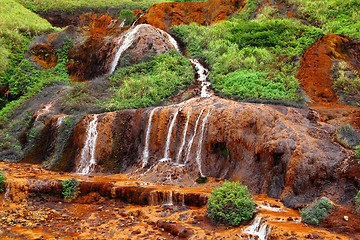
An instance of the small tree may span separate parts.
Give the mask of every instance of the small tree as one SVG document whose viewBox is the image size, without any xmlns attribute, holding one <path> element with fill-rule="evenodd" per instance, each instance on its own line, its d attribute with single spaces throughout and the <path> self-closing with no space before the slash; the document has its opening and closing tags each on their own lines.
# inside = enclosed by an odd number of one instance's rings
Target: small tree
<svg viewBox="0 0 360 240">
<path fill-rule="evenodd" d="M 206 215 L 214 221 L 220 223 L 227 225 L 235 226 L 248 221 L 252 219 L 255 211 L 255 204 L 249 192 L 247 187 L 238 182 L 232 182 L 226 181 L 223 185 L 217 188 L 212 191 L 212 195 L 208 201 L 208 207 Z"/>
<path fill-rule="evenodd" d="M 65 199 L 68 200 L 72 199 L 76 195 L 78 188 L 79 182 L 74 178 L 70 179 L 67 179 L 62 182 L 63 190 L 63 192 L 62 193 Z"/>
<path fill-rule="evenodd" d="M 120 21 L 124 21 L 124 26 L 128 26 L 133 22 L 135 18 L 134 16 L 134 12 L 133 12 L 130 10 L 122 10 L 119 14 L 118 20 Z"/>
</svg>

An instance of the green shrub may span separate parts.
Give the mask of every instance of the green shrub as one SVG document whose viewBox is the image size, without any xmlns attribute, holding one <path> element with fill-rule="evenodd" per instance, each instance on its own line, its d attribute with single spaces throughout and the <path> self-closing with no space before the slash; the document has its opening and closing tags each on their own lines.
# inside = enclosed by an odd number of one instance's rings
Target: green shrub
<svg viewBox="0 0 360 240">
<path fill-rule="evenodd" d="M 360 214 L 360 189 L 355 197 L 355 202 L 356 212 L 359 216 Z"/>
<path fill-rule="evenodd" d="M 313 225 L 317 225 L 329 215 L 334 207 L 334 204 L 328 199 L 324 197 L 323 197 L 318 201 L 317 201 L 299 211 L 302 217 L 302 222 Z"/>
<path fill-rule="evenodd" d="M 74 178 L 70 179 L 67 179 L 63 181 L 62 180 L 63 191 L 62 193 L 65 199 L 68 200 L 69 200 L 76 196 L 76 194 L 78 190 L 79 182 Z"/>
<path fill-rule="evenodd" d="M 130 10 L 122 10 L 119 14 L 118 20 L 123 21 L 124 21 L 124 27 L 126 27 L 130 25 L 134 20 L 135 19 L 134 12 Z"/>
<path fill-rule="evenodd" d="M 212 191 L 212 195 L 208 201 L 208 207 L 206 215 L 211 219 L 217 223 L 234 226 L 244 223 L 252 219 L 255 211 L 255 204 L 249 192 L 247 187 L 238 182 L 232 182 L 226 181 L 223 185 L 217 188 Z"/>
<path fill-rule="evenodd" d="M 150 106 L 163 101 L 180 89 L 184 88 L 192 82 L 194 78 L 194 74 L 191 62 L 174 49 L 164 54 L 157 56 L 154 61 L 138 64 L 128 67 L 118 69 L 109 79 L 115 84 L 111 92 L 113 93 L 112 97 L 103 104 L 108 111 L 112 111 L 124 109 L 141 108 Z"/>
<path fill-rule="evenodd" d="M 0 192 L 3 192 L 5 189 L 5 184 L 6 178 L 3 172 L 1 170 L 0 172 Z"/>
</svg>

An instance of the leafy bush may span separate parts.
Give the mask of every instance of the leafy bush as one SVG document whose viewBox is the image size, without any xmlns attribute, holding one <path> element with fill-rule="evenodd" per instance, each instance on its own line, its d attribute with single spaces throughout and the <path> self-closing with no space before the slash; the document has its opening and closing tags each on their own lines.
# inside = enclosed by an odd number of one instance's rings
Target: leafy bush
<svg viewBox="0 0 360 240">
<path fill-rule="evenodd" d="M 78 190 L 79 182 L 74 178 L 70 179 L 67 179 L 63 181 L 62 180 L 63 191 L 62 193 L 65 199 L 69 200 L 76 196 L 76 194 Z"/>
<path fill-rule="evenodd" d="M 328 199 L 324 197 L 323 197 L 318 201 L 316 201 L 310 205 L 300 211 L 300 213 L 302 217 L 302 222 L 313 225 L 317 225 L 329 215 L 334 207 L 334 204 Z"/>
<path fill-rule="evenodd" d="M 113 94 L 112 98 L 105 103 L 107 109 L 112 111 L 116 110 L 138 108 L 147 107 L 165 100 L 168 97 L 176 91 L 184 87 L 192 82 L 194 78 L 194 73 L 191 63 L 183 56 L 175 50 L 172 50 L 167 53 L 157 56 L 153 61 L 132 66 L 118 69 L 110 79 L 115 85 L 112 90 Z"/>
<path fill-rule="evenodd" d="M 125 27 L 130 25 L 133 21 L 135 17 L 134 16 L 134 12 L 130 10 L 122 10 L 119 14 L 118 20 L 119 19 L 120 21 L 124 21 L 124 25 Z"/>
<path fill-rule="evenodd" d="M 238 182 L 232 182 L 226 181 L 223 185 L 217 188 L 212 191 L 212 195 L 208 201 L 208 207 L 206 215 L 214 221 L 218 223 L 234 226 L 244 223 L 252 219 L 255 211 L 255 205 L 253 200 L 249 192 L 247 187 Z"/>
<path fill-rule="evenodd" d="M 5 189 L 5 184 L 6 178 L 3 172 L 1 170 L 0 172 L 0 192 L 3 192 Z"/>
</svg>

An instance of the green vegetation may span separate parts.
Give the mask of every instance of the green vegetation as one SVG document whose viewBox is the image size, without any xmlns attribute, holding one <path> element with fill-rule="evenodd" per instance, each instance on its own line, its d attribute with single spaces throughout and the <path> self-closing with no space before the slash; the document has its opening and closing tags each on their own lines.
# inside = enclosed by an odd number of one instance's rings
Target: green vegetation
<svg viewBox="0 0 360 240">
<path fill-rule="evenodd" d="M 107 109 L 112 111 L 117 110 L 126 109 L 147 107 L 163 101 L 177 90 L 182 88 L 193 81 L 194 75 L 191 63 L 183 56 L 175 50 L 172 50 L 167 53 L 158 56 L 152 61 L 118 69 L 110 79 L 115 85 L 112 89 L 113 95 L 105 104 Z"/>
<path fill-rule="evenodd" d="M 50 32 L 55 30 L 50 23 L 24 7 L 20 4 L 13 0 L 8 0 L 6 1 L 0 1 L 0 85 L 3 84 L 4 79 L 12 75 L 12 67 L 14 67 L 20 62 L 24 55 L 24 53 L 27 48 L 31 36 Z"/>
<path fill-rule="evenodd" d="M 122 10 L 119 14 L 118 20 L 119 19 L 120 21 L 124 21 L 124 27 L 130 26 L 135 19 L 134 13 L 130 10 Z"/>
<path fill-rule="evenodd" d="M 212 195 L 208 201 L 208 207 L 206 215 L 214 221 L 218 223 L 234 226 L 244 223 L 252 219 L 255 211 L 255 205 L 253 200 L 246 186 L 244 186 L 238 182 L 232 182 L 226 181 L 223 185 L 217 188 L 212 191 Z"/>
<path fill-rule="evenodd" d="M 355 205 L 356 209 L 355 210 L 358 215 L 360 215 L 360 189 L 354 199 L 355 201 Z"/>
<path fill-rule="evenodd" d="M 329 215 L 334 207 L 334 204 L 328 199 L 324 197 L 317 201 L 316 201 L 310 205 L 300 211 L 300 213 L 302 217 L 302 222 L 313 225 L 317 225 Z"/>
<path fill-rule="evenodd" d="M 173 33 L 183 40 L 186 44 L 191 57 L 203 58 L 210 66 L 212 70 L 210 78 L 216 91 L 229 96 L 235 96 L 244 99 L 250 98 L 255 99 L 259 98 L 263 99 L 278 100 L 299 101 L 301 98 L 299 94 L 299 82 L 295 77 L 297 66 L 296 58 L 324 33 L 321 29 L 301 24 L 300 21 L 287 19 L 266 19 L 242 20 L 243 16 L 238 18 L 234 18 L 230 21 L 224 21 L 207 27 L 194 24 L 174 26 L 172 28 Z"/>
<path fill-rule="evenodd" d="M 64 197 L 66 200 L 70 200 L 75 197 L 76 197 L 77 191 L 78 191 L 79 183 L 75 178 L 71 178 L 73 179 L 67 179 L 63 181 L 62 180 L 63 191 L 62 193 Z"/>
<path fill-rule="evenodd" d="M 6 178 L 3 172 L 1 170 L 0 172 L 0 192 L 3 192 L 5 189 L 5 184 Z"/>
<path fill-rule="evenodd" d="M 51 0 L 40 0 L 36 1 L 30 0 L 16 0 L 27 8 L 35 12 L 42 12 L 52 10 L 67 11 L 72 12 L 77 10 L 86 9 L 90 9 L 94 10 L 114 8 L 120 8 L 127 9 L 125 8 L 136 9 L 145 9 L 156 3 L 171 2 L 170 0 L 109 0 L 106 1 L 102 0 L 94 0 L 90 1 L 84 0 L 79 0 L 75 1 L 71 0 L 59 0 L 55 1 Z"/>
<path fill-rule="evenodd" d="M 297 11 L 297 15 L 301 18 L 305 19 L 313 25 L 323 29 L 325 33 L 329 33 L 344 34 L 356 39 L 360 41 L 360 2 L 357 0 L 349 0 L 345 1 L 341 0 L 315 1 L 309 0 L 286 0 L 285 2 L 289 4 L 294 4 L 298 6 Z"/>
</svg>

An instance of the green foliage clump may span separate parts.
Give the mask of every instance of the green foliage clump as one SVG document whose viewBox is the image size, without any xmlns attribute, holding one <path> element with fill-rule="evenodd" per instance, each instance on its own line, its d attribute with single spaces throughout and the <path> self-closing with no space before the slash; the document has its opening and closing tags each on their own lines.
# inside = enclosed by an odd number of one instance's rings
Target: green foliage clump
<svg viewBox="0 0 360 240">
<path fill-rule="evenodd" d="M 105 103 L 107 109 L 112 111 L 116 110 L 138 108 L 147 107 L 161 102 L 178 90 L 193 82 L 194 75 L 191 63 L 183 56 L 175 50 L 172 50 L 164 54 L 157 56 L 153 61 L 139 64 L 124 68 L 118 69 L 110 79 L 116 85 L 112 89 L 113 95 L 111 99 Z"/>
<path fill-rule="evenodd" d="M 299 211 L 302 217 L 302 222 L 313 225 L 317 225 L 329 215 L 334 207 L 334 204 L 328 199 L 324 197 L 317 201 L 316 201 L 310 205 Z"/>
<path fill-rule="evenodd" d="M 210 79 L 215 90 L 224 94 L 241 98 L 258 98 L 276 100 L 284 100 L 297 101 L 301 100 L 298 89 L 300 84 L 295 78 L 298 65 L 295 59 L 324 33 L 320 28 L 302 25 L 300 21 L 289 19 L 265 19 L 243 20 L 240 18 L 234 18 L 230 21 L 223 21 L 208 27 L 195 24 L 175 26 L 171 27 L 174 34 L 186 43 L 191 57 L 203 58 L 210 66 L 212 70 L 210 74 Z M 255 89 L 249 93 L 244 89 Z M 253 78 L 256 83 L 252 82 Z"/>
<path fill-rule="evenodd" d="M 356 210 L 355 210 L 358 215 L 360 215 L 360 189 L 354 199 L 355 200 L 355 204 Z"/>
<path fill-rule="evenodd" d="M 358 40 L 360 39 L 360 2 L 357 0 L 348 0 L 346 1 L 338 0 L 318 1 L 306 0 L 286 0 L 285 2 L 289 4 L 293 4 L 297 5 L 297 14 L 299 18 L 305 19 L 313 25 L 323 29 L 325 33 L 329 33 L 344 34 L 349 36 Z"/>
<path fill-rule="evenodd" d="M 212 195 L 208 201 L 208 207 L 206 215 L 214 221 L 218 223 L 234 226 L 244 223 L 252 219 L 255 211 L 255 204 L 249 192 L 247 187 L 238 182 L 232 182 L 226 181 L 223 185 L 217 188 L 212 191 Z"/>
<path fill-rule="evenodd" d="M 79 182 L 74 178 L 70 179 L 67 179 L 63 181 L 62 180 L 63 191 L 62 193 L 65 199 L 69 200 L 75 197 L 78 190 Z"/>
<path fill-rule="evenodd" d="M 3 172 L 1 170 L 0 172 L 0 192 L 2 192 L 6 189 L 3 188 L 5 188 L 5 184 L 6 178 Z"/>
<path fill-rule="evenodd" d="M 350 124 L 345 124 L 347 125 L 343 125 L 337 129 L 336 134 L 336 141 L 338 142 L 344 146 L 350 148 L 354 148 L 359 145 L 360 145 L 360 133 L 353 128 Z"/>
<path fill-rule="evenodd" d="M 130 10 L 122 10 L 119 14 L 118 20 L 123 21 L 124 21 L 124 27 L 131 25 L 131 24 L 135 19 L 134 12 L 133 12 Z"/>
</svg>

